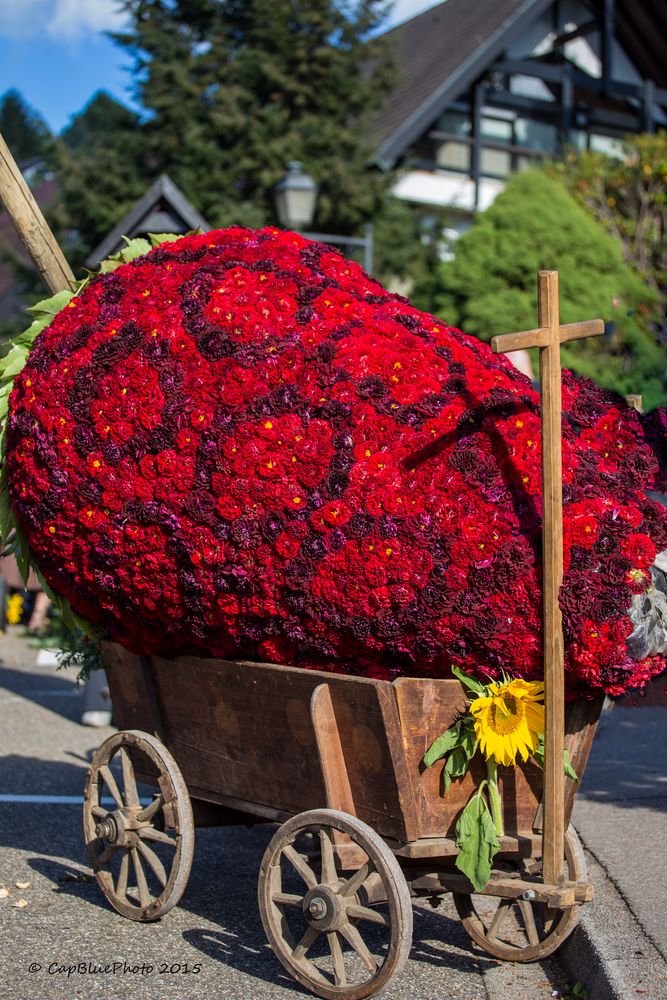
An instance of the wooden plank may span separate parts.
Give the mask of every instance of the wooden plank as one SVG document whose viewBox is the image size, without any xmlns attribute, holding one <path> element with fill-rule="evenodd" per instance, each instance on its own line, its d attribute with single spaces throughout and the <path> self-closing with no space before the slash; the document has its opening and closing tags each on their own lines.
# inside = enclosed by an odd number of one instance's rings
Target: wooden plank
<svg viewBox="0 0 667 1000">
<path fill-rule="evenodd" d="M 401 837 L 403 841 L 416 839 L 420 834 L 420 819 L 418 793 L 419 783 L 417 775 L 411 770 L 403 738 L 396 686 L 392 684 L 391 686 L 382 686 L 377 689 L 379 706 L 381 713 L 397 789 L 400 809 L 404 823 Z"/>
<path fill-rule="evenodd" d="M 577 902 L 589 901 L 593 896 L 593 886 L 587 883 L 566 882 L 561 885 L 555 885 L 509 877 L 493 875 L 480 894 L 508 899 L 521 899 L 524 892 L 532 892 L 531 901 L 544 903 L 554 909 L 569 908 Z M 411 883 L 411 887 L 416 895 L 442 891 L 470 894 L 475 891 L 465 875 L 455 872 L 438 872 L 420 877 Z"/>
<path fill-rule="evenodd" d="M 563 577 L 562 466 L 562 412 L 558 284 L 558 276 L 556 271 L 541 271 L 538 276 L 538 323 L 550 330 L 550 343 L 540 349 L 540 371 L 542 426 L 543 529 L 543 616 L 544 638 L 545 728 L 543 873 L 545 883 L 556 884 L 562 879 L 564 855 L 564 782 L 563 763 L 564 729 L 564 658 L 562 620 L 559 602 L 559 592 Z"/>
<path fill-rule="evenodd" d="M 114 720 L 119 729 L 136 729 L 150 733 L 152 726 L 150 707 L 147 702 L 141 662 L 141 658 L 116 644 L 104 642 L 100 645 L 102 649 L 102 658 L 109 686 Z"/>
<path fill-rule="evenodd" d="M 413 860 L 429 860 L 435 858 L 455 856 L 458 852 L 455 838 L 422 838 L 413 842 L 409 842 L 398 848 L 395 852 L 400 857 Z M 541 838 L 536 836 L 524 837 L 504 836 L 500 838 L 501 848 L 497 857 L 509 854 L 527 858 L 534 857 L 541 847 Z"/>
<path fill-rule="evenodd" d="M 310 708 L 315 734 L 317 747 L 326 793 L 326 805 L 330 808 L 345 812 L 353 816 L 357 815 L 351 789 L 329 687 L 329 684 L 320 684 L 313 691 L 310 704 Z"/>
<path fill-rule="evenodd" d="M 158 699 L 153 677 L 151 663 L 149 657 L 141 656 L 140 663 L 143 683 L 146 694 L 146 705 L 150 714 L 151 724 L 150 730 L 145 730 L 152 733 L 156 736 L 166 745 L 167 736 L 161 707 Z"/>
<path fill-rule="evenodd" d="M 0 198 L 22 242 L 51 293 L 55 293 L 66 289 L 75 289 L 76 285 L 74 276 L 53 234 L 49 228 L 2 135 L 0 135 Z"/>
<path fill-rule="evenodd" d="M 494 336 L 491 340 L 491 348 L 494 353 L 509 353 L 519 350 L 535 347 L 541 347 L 546 346 L 549 342 L 549 330 L 545 328 L 537 328 L 531 330 L 505 334 Z"/>
<path fill-rule="evenodd" d="M 401 678 L 394 682 L 406 761 L 415 789 L 417 831 L 413 839 L 453 836 L 458 815 L 487 773 L 484 762 L 477 755 L 466 777 L 453 782 L 443 798 L 440 788 L 442 764 L 438 763 L 428 770 L 422 766 L 423 755 L 434 740 L 455 722 L 466 709 L 468 703 L 458 680 L 422 678 Z M 531 838 L 533 831 L 533 819 L 542 794 L 542 773 L 535 763 L 529 762 L 514 768 L 499 768 L 499 776 L 506 829 L 510 834 Z"/>
</svg>

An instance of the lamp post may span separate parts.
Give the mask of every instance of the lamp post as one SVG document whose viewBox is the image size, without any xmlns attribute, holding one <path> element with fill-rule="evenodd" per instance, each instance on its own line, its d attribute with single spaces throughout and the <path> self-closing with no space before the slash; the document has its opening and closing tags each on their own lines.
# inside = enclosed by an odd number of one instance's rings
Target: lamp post
<svg viewBox="0 0 667 1000">
<path fill-rule="evenodd" d="M 275 205 L 280 224 L 286 228 L 295 230 L 308 238 L 334 245 L 363 247 L 364 268 L 368 273 L 372 273 L 373 257 L 373 227 L 371 223 L 365 224 L 363 237 L 357 237 L 305 231 L 312 224 L 318 192 L 318 185 L 305 171 L 300 161 L 291 161 L 288 166 L 287 172 L 275 187 L 274 194 Z"/>
</svg>

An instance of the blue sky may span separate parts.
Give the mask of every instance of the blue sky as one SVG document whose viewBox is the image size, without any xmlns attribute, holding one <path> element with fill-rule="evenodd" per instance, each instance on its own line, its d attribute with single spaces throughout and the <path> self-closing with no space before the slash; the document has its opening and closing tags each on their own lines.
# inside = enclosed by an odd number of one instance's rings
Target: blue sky
<svg viewBox="0 0 667 1000">
<path fill-rule="evenodd" d="M 107 38 L 103 32 L 122 27 L 122 17 L 116 0 L 0 0 L 0 95 L 10 88 L 17 88 L 24 97 L 44 118 L 52 130 L 58 131 L 68 124 L 71 117 L 84 106 L 96 90 L 105 89 L 125 103 L 131 103 L 131 83 L 127 55 Z M 391 22 L 398 23 L 433 5 L 439 0 L 396 0 Z"/>
</svg>

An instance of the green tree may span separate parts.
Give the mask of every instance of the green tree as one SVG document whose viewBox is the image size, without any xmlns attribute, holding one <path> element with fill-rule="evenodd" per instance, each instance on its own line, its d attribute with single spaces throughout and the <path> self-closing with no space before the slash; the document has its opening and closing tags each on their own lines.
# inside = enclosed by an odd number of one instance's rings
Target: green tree
<svg viewBox="0 0 667 1000">
<path fill-rule="evenodd" d="M 9 147 L 15 160 L 19 163 L 32 159 L 46 156 L 50 150 L 52 138 L 50 131 L 42 117 L 28 104 L 17 90 L 11 88 L 0 97 L 0 133 Z"/>
<path fill-rule="evenodd" d="M 55 154 L 61 197 L 59 203 L 49 215 L 49 221 L 61 236 L 68 257 L 74 266 L 81 264 L 86 255 L 108 232 L 145 191 L 148 166 L 139 116 L 103 91 L 98 91 L 80 113 L 75 116 L 57 144 Z"/>
<path fill-rule="evenodd" d="M 370 149 L 365 138 L 367 119 L 389 90 L 392 72 L 383 40 L 374 35 L 385 15 L 385 0 L 145 0 L 124 0 L 131 27 L 113 37 L 134 59 L 135 96 L 147 114 L 141 131 L 145 145 L 141 169 L 147 180 L 165 170 L 214 226 L 235 223 L 255 225 L 274 221 L 273 190 L 290 160 L 299 159 L 320 184 L 316 225 L 340 233 L 352 233 L 375 214 L 392 179 L 369 166 Z"/>
<path fill-rule="evenodd" d="M 428 312 L 433 312 L 435 298 L 440 289 L 440 235 L 448 217 L 447 209 L 430 209 L 425 214 L 424 207 L 390 196 L 385 201 L 375 217 L 374 224 L 374 275 L 390 289 L 409 296 L 416 307 Z"/>
<path fill-rule="evenodd" d="M 493 334 L 534 327 L 536 312 L 536 271 L 551 268 L 559 271 L 561 323 L 601 317 L 608 323 L 608 335 L 563 346 L 563 364 L 620 393 L 642 393 L 647 409 L 667 402 L 664 353 L 646 327 L 656 295 L 624 261 L 620 243 L 604 230 L 559 182 L 536 170 L 515 176 L 487 211 L 477 216 L 470 230 L 455 243 L 455 258 L 441 265 L 441 292 L 436 303 L 440 316 L 487 341 Z"/>
<path fill-rule="evenodd" d="M 560 177 L 574 197 L 590 211 L 621 244 L 625 259 L 656 293 L 653 325 L 657 333 L 664 333 L 667 316 L 667 130 L 653 134 L 629 135 L 623 145 L 623 157 L 619 159 L 595 152 L 571 152 L 564 162 L 553 165 L 552 172 Z"/>
</svg>

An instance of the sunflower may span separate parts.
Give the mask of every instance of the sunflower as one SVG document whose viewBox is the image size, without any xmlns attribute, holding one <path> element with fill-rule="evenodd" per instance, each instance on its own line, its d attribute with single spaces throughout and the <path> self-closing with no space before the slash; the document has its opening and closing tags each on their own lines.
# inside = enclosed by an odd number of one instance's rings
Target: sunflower
<svg viewBox="0 0 667 1000">
<path fill-rule="evenodd" d="M 501 683 L 491 682 L 487 687 L 488 695 L 479 697 L 471 702 L 470 711 L 474 719 L 475 729 L 482 753 L 488 759 L 493 757 L 498 764 L 515 765 L 518 752 L 525 761 L 537 748 L 539 735 L 544 732 L 544 684 L 540 682 L 529 682 L 519 678 Z"/>
</svg>

